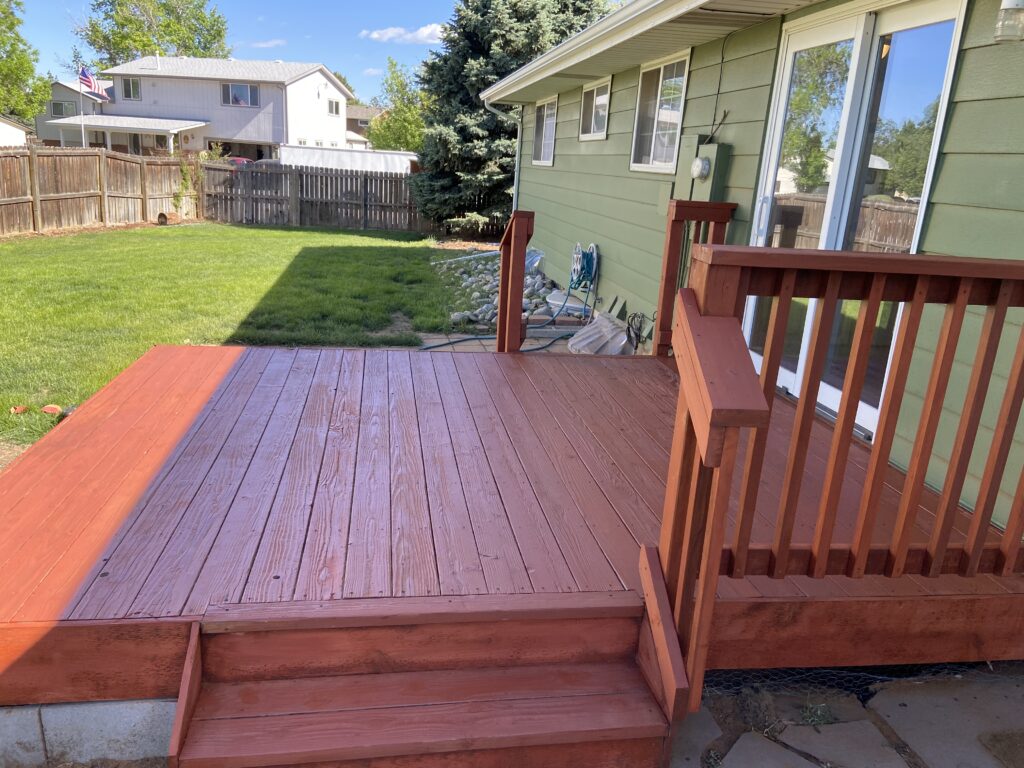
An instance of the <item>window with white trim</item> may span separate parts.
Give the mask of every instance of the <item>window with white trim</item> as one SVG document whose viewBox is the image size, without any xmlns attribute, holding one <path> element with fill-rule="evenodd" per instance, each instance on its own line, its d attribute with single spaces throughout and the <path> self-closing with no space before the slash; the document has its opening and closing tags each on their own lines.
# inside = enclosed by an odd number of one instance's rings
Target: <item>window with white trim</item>
<svg viewBox="0 0 1024 768">
<path fill-rule="evenodd" d="M 122 78 L 122 97 L 126 100 L 141 100 L 141 82 L 140 78 L 127 78 Z"/>
<path fill-rule="evenodd" d="M 255 84 L 235 83 L 223 83 L 221 86 L 221 95 L 222 105 L 230 106 L 251 107 L 260 107 L 260 99 L 259 86 Z"/>
<path fill-rule="evenodd" d="M 580 133 L 579 137 L 581 141 L 606 139 L 607 133 L 607 126 L 609 112 L 611 80 L 606 81 L 584 89 L 582 95 Z"/>
<path fill-rule="evenodd" d="M 329 115 L 334 116 L 340 116 L 340 100 L 328 99 L 328 111 Z"/>
<path fill-rule="evenodd" d="M 642 69 L 640 79 L 630 169 L 670 173 L 675 171 L 682 121 L 686 80 L 687 58 L 679 59 Z"/>
<path fill-rule="evenodd" d="M 297 144 L 300 146 L 306 146 L 307 144 L 307 140 L 301 138 L 297 140 Z"/>
<path fill-rule="evenodd" d="M 75 107 L 73 102 L 67 101 L 53 101 L 51 104 L 51 113 L 53 117 L 65 117 L 75 115 Z"/>
<path fill-rule="evenodd" d="M 557 97 L 537 104 L 535 110 L 533 164 L 549 166 L 553 164 L 557 110 Z"/>
<path fill-rule="evenodd" d="M 315 142 L 315 146 L 318 147 L 323 147 L 323 140 L 316 140 Z"/>
</svg>

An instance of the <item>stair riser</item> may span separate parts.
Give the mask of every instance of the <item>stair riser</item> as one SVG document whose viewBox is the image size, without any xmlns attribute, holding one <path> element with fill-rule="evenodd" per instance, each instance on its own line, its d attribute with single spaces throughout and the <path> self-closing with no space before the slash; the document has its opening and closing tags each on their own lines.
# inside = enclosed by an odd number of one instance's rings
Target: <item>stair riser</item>
<svg viewBox="0 0 1024 768">
<path fill-rule="evenodd" d="M 601 662 L 632 658 L 636 652 L 640 620 L 631 618 L 599 618 L 591 619 L 484 622 L 308 630 L 300 629 L 203 635 L 203 679 L 222 682 L 445 669 L 565 663 Z"/>
<path fill-rule="evenodd" d="M 306 763 L 287 763 L 270 766 L 253 765 L 252 768 L 350 768 L 630 768 L 662 768 L 666 763 L 669 745 L 664 737 L 656 737 L 563 744 L 556 744 L 522 747 L 386 757 L 378 757 L 353 760 Z M 181 759 L 179 768 L 223 768 L 223 764 L 217 764 Z M 240 768 L 241 764 L 232 763 L 233 768 Z"/>
</svg>

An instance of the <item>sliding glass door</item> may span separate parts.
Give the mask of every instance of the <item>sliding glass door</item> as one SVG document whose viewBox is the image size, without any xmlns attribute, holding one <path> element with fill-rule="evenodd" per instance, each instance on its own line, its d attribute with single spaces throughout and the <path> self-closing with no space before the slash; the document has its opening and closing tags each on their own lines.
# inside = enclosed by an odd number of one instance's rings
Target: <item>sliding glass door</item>
<svg viewBox="0 0 1024 768">
<path fill-rule="evenodd" d="M 785 33 L 758 204 L 754 244 L 773 247 L 908 253 L 914 248 L 939 115 L 949 81 L 948 72 L 959 1 L 929 0 L 890 6 L 874 12 L 849 15 Z M 857 424 L 870 433 L 875 427 L 899 307 L 886 303 L 878 316 Z M 848 301 L 840 305 L 818 398 L 825 410 L 837 410 L 859 303 Z M 801 300 L 792 309 L 778 385 L 799 396 L 816 301 Z M 770 306 L 766 300 L 750 301 L 744 324 L 753 359 L 760 366 Z"/>
</svg>

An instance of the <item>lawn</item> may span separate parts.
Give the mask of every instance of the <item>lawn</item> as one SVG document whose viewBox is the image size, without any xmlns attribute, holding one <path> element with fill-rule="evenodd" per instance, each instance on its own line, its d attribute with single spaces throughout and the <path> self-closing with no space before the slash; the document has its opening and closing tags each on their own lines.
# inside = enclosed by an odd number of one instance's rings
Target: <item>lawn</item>
<svg viewBox="0 0 1024 768">
<path fill-rule="evenodd" d="M 63 406 L 80 403 L 155 344 L 217 344 L 395 346 L 420 344 L 416 331 L 443 331 L 447 322 L 450 298 L 429 261 L 452 255 L 410 235 L 232 227 L 206 223 L 190 226 L 94 232 L 55 237 L 23 238 L 0 243 L 0 442 L 27 444 L 51 428 L 55 419 L 38 411 L 49 402 Z M 29 405 L 29 413 L 13 416 L 8 410 L 15 405 Z"/>
</svg>

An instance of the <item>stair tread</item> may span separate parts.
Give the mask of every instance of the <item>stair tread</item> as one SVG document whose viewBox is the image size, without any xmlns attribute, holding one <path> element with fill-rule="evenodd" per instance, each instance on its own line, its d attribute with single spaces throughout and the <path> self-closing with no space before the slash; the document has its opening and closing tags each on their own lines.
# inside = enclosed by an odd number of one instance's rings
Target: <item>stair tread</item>
<svg viewBox="0 0 1024 768">
<path fill-rule="evenodd" d="M 181 768 L 274 766 L 284 764 L 541 745 L 664 737 L 668 724 L 634 665 L 613 663 L 399 673 L 239 683 L 205 684 L 180 757 Z"/>
</svg>

